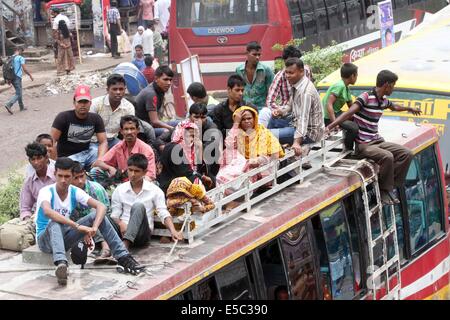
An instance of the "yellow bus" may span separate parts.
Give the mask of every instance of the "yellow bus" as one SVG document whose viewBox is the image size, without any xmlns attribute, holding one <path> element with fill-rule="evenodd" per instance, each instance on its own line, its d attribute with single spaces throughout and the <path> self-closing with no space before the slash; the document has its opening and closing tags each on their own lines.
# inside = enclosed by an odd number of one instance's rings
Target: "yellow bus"
<svg viewBox="0 0 450 320">
<path fill-rule="evenodd" d="M 448 116 L 450 108 L 450 5 L 437 13 L 427 22 L 408 37 L 391 46 L 364 57 L 355 62 L 358 67 L 358 79 L 356 84 L 351 87 L 352 94 L 356 97 L 362 92 L 370 89 L 375 86 L 376 78 L 379 71 L 386 69 L 396 73 L 399 77 L 394 92 L 390 98 L 393 101 L 406 106 L 421 107 L 422 115 L 413 119 L 410 114 L 404 113 L 385 112 L 383 115 L 391 118 L 422 123 L 430 123 L 435 126 L 441 140 L 443 164 L 445 168 L 450 161 L 450 134 L 447 129 L 450 124 Z M 338 69 L 319 83 L 318 89 L 323 95 L 328 87 L 340 79 L 340 73 Z"/>
</svg>

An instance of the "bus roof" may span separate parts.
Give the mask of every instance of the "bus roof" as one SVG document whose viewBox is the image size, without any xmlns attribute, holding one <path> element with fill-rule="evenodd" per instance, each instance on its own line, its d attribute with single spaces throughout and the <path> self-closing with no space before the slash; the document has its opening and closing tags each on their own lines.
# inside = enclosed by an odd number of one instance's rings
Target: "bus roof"
<svg viewBox="0 0 450 320">
<path fill-rule="evenodd" d="M 375 87 L 376 77 L 379 71 L 387 69 L 397 74 L 400 77 L 396 84 L 396 88 L 403 89 L 412 89 L 429 92 L 437 92 L 450 94 L 450 41 L 450 6 L 448 6 L 432 16 L 431 20 L 407 37 L 391 46 L 364 57 L 354 62 L 358 67 L 358 79 L 355 87 Z M 340 79 L 340 71 L 337 70 L 331 74 L 319 83 L 318 88 L 325 88 L 336 82 Z"/>
<path fill-rule="evenodd" d="M 161 299 L 168 298 L 181 292 L 198 281 L 266 242 L 351 192 L 360 186 L 360 180 L 354 174 L 335 172 L 320 171 L 305 179 L 301 184 L 292 186 L 267 199 L 255 207 L 248 213 L 244 213 L 233 220 L 218 226 L 191 244 L 179 244 L 168 265 L 162 264 L 170 251 L 170 246 L 152 240 L 150 247 L 132 252 L 141 263 L 150 265 L 148 269 L 151 275 L 143 274 L 137 277 L 117 273 L 113 267 L 93 267 L 89 260 L 84 271 L 74 265 L 70 267 L 69 284 L 65 287 L 59 287 L 54 277 L 54 266 L 22 263 L 22 254 L 0 253 L 0 299 L 134 299 Z M 417 152 L 437 141 L 436 130 L 430 126 L 418 126 L 414 123 L 392 120 L 381 120 L 380 125 L 381 133 L 387 140 L 407 146 Z"/>
</svg>

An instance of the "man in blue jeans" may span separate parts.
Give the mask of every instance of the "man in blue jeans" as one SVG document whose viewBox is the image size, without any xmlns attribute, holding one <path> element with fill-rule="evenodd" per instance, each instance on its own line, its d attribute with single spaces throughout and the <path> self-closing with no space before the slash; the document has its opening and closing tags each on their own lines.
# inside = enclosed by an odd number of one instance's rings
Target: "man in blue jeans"
<svg viewBox="0 0 450 320">
<path fill-rule="evenodd" d="M 22 81 L 23 73 L 26 73 L 33 82 L 34 80 L 31 74 L 27 69 L 25 63 L 25 59 L 22 55 L 24 49 L 20 47 L 17 47 L 13 56 L 13 66 L 15 75 L 15 79 L 11 83 L 15 90 L 15 95 L 9 100 L 5 106 L 8 112 L 12 115 L 13 113 L 11 108 L 18 100 L 20 111 L 28 110 L 26 109 L 23 103 L 22 94 Z"/>
<path fill-rule="evenodd" d="M 108 219 L 104 219 L 106 211 L 105 205 L 89 196 L 85 191 L 72 185 L 74 161 L 66 157 L 60 157 L 55 164 L 55 171 L 56 183 L 42 188 L 39 193 L 36 208 L 36 228 L 37 242 L 41 251 L 53 254 L 53 260 L 56 267 L 55 274 L 60 285 L 66 285 L 68 277 L 68 265 L 66 251 L 83 239 L 87 245 L 92 246 L 91 239 L 99 229 L 111 249 L 113 257 L 118 260 L 118 264 L 124 268 L 126 273 L 137 274 L 144 269 L 129 253 Z M 75 222 L 69 218 L 78 204 L 91 207 L 97 210 Z"/>
</svg>

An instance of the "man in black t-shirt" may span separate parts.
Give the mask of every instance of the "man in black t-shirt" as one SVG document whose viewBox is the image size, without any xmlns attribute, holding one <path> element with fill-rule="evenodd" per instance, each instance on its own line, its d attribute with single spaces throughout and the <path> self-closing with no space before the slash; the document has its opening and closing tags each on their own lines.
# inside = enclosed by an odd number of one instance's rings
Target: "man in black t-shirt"
<svg viewBox="0 0 450 320">
<path fill-rule="evenodd" d="M 174 74 L 172 70 L 167 66 L 159 66 L 155 72 L 155 80 L 151 83 L 138 94 L 135 100 L 136 104 L 135 114 L 138 118 L 151 124 L 155 130 L 156 137 L 159 137 L 163 133 L 169 130 L 172 131 L 179 121 L 173 121 L 165 122 L 161 121 L 159 115 L 162 110 L 164 101 L 164 95 L 170 88 Z"/>
<path fill-rule="evenodd" d="M 98 158 L 102 157 L 107 152 L 108 147 L 104 123 L 101 117 L 97 114 L 89 112 L 92 98 L 90 94 L 89 86 L 81 85 L 76 88 L 74 96 L 74 106 L 75 110 L 60 112 L 56 117 L 52 125 L 51 132 L 52 137 L 57 143 L 57 151 L 58 157 L 70 157 L 72 160 L 80 162 L 85 168 L 89 168 L 92 163 Z M 95 143 L 90 144 L 91 138 L 95 133 L 98 141 L 98 148 Z"/>
</svg>

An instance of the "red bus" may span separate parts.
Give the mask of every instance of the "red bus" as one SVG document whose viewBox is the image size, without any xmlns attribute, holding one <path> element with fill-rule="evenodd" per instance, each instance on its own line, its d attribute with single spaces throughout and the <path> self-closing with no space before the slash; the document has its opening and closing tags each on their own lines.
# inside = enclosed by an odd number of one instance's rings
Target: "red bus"
<svg viewBox="0 0 450 320">
<path fill-rule="evenodd" d="M 285 43 L 293 38 L 306 38 L 301 49 L 308 50 L 315 44 L 326 46 L 333 40 L 346 46 L 347 60 L 353 60 L 381 47 L 379 31 L 375 29 L 373 9 L 379 1 L 375 0 L 208 0 L 173 0 L 171 6 L 171 17 L 169 29 L 169 48 L 170 62 L 177 65 L 191 55 L 199 55 L 203 80 L 208 91 L 226 90 L 226 79 L 245 58 L 245 45 L 251 41 L 258 41 L 263 47 L 261 61 L 269 65 L 273 65 L 273 59 L 281 54 L 272 50 L 272 46 L 277 43 Z M 396 39 L 400 38 L 402 31 L 409 30 L 422 21 L 425 11 L 434 13 L 444 7 L 444 0 L 393 0 Z M 186 113 L 186 109 L 180 81 L 174 83 L 174 94 L 176 98 L 177 112 L 181 117 Z"/>
<path fill-rule="evenodd" d="M 284 167 L 280 166 L 282 159 L 253 170 L 226 184 L 209 192 L 209 196 L 215 200 L 216 208 L 208 213 L 175 218 L 174 223 L 179 226 L 185 219 L 187 228 L 183 233 L 190 243 L 179 243 L 171 255 L 171 246 L 152 239 L 151 246 L 134 252 L 136 259 L 147 266 L 147 272 L 136 276 L 116 273 L 114 267 L 94 267 L 90 257 L 83 271 L 72 266 L 67 287 L 55 289 L 54 266 L 44 261 L 51 260 L 51 256 L 40 253 L 38 248 L 26 249 L 22 255 L 0 252 L 0 298 L 53 299 L 172 299 L 182 300 L 249 299 L 271 300 L 284 298 L 297 299 L 450 299 L 450 234 L 443 172 L 437 133 L 433 126 L 394 120 L 381 120 L 380 132 L 387 141 L 395 142 L 410 148 L 414 155 L 404 185 L 396 191 L 401 204 L 383 207 L 380 203 L 376 167 L 367 161 L 350 159 L 348 153 L 342 152 L 342 139 L 331 137 L 315 147 L 305 159 L 294 161 Z M 226 214 L 221 211 L 223 205 L 244 195 L 246 202 Z M 252 191 L 272 180 L 273 187 L 258 195 Z M 254 183 L 252 176 L 270 168 L 274 171 Z M 232 187 L 235 182 L 242 186 L 232 194 L 223 197 L 224 189 Z M 300 170 L 284 182 L 276 179 L 291 170 Z M 312 168 L 302 172 L 301 167 L 303 160 L 311 162 Z M 167 234 L 167 230 L 159 228 L 156 222 L 154 234 Z M 290 150 L 285 157 L 292 158 L 294 153 Z"/>
</svg>

